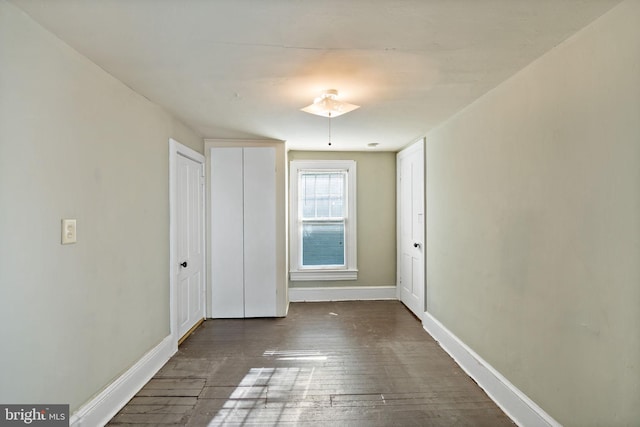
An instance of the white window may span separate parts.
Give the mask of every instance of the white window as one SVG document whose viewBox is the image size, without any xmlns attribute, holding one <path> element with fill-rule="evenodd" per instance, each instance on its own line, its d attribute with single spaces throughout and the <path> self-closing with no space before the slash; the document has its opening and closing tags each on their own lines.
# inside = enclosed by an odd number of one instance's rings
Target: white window
<svg viewBox="0 0 640 427">
<path fill-rule="evenodd" d="M 357 280 L 356 247 L 356 163 L 352 160 L 328 161 L 305 161 L 290 162 L 290 255 L 290 280 Z"/>
</svg>

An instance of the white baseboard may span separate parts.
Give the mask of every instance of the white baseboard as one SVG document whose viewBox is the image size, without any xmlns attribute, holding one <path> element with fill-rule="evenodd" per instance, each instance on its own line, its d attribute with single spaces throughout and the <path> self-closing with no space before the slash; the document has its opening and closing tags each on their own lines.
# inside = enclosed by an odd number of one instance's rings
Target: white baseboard
<svg viewBox="0 0 640 427">
<path fill-rule="evenodd" d="M 292 302 L 309 302 L 332 301 L 369 300 L 397 300 L 396 286 L 354 286 L 352 287 L 322 287 L 300 288 L 289 288 L 289 300 Z"/>
<path fill-rule="evenodd" d="M 523 427 L 560 427 L 562 426 L 541 408 L 470 348 L 429 313 L 425 312 L 423 319 L 423 327 L 458 364 L 517 425 Z"/>
<path fill-rule="evenodd" d="M 84 405 L 70 417 L 70 427 L 89 427 L 104 426 L 159 370 L 177 350 L 177 344 L 172 336 L 168 336 L 155 347 L 147 353 L 134 365 L 96 396 Z"/>
</svg>

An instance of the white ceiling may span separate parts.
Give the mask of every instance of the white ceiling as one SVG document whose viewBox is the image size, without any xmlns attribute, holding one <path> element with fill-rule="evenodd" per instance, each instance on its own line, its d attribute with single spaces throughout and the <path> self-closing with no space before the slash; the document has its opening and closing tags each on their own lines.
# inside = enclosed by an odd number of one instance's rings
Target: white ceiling
<svg viewBox="0 0 640 427">
<path fill-rule="evenodd" d="M 170 111 L 206 138 L 273 138 L 287 141 L 290 149 L 364 150 L 368 143 L 380 143 L 378 149 L 394 151 L 420 137 L 614 6 L 620 0 L 331 0 L 319 1 L 285 0 L 11 0 L 42 25 L 131 88 Z M 362 107 L 332 120 L 332 147 L 328 147 L 328 119 L 299 111 L 324 89 L 338 88 L 342 99 Z"/>
</svg>

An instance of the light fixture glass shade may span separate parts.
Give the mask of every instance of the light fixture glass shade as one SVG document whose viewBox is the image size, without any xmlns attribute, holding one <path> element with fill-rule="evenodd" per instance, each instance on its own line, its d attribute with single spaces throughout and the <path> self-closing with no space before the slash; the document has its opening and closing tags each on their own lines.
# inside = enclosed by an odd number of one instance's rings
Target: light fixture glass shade
<svg viewBox="0 0 640 427">
<path fill-rule="evenodd" d="M 321 116 L 333 118 L 357 109 L 359 106 L 341 101 L 337 99 L 338 94 L 337 90 L 332 89 L 323 91 L 322 95 L 314 100 L 314 103 L 301 109 L 302 111 Z"/>
</svg>

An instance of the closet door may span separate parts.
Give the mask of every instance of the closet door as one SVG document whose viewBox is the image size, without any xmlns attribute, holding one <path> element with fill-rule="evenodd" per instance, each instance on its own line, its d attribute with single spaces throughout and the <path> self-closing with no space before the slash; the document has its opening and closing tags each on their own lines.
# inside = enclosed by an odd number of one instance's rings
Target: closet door
<svg viewBox="0 0 640 427">
<path fill-rule="evenodd" d="M 243 193 L 243 148 L 211 148 L 211 157 L 211 276 L 212 290 L 211 294 L 212 314 L 214 318 L 240 318 L 245 316 L 244 309 L 244 244 L 243 237 L 244 231 L 243 206 L 244 202 Z"/>
<path fill-rule="evenodd" d="M 244 148 L 244 293 L 245 317 L 267 317 L 276 315 L 276 212 L 275 181 L 276 177 L 275 164 L 275 149 L 271 147 Z"/>
</svg>

